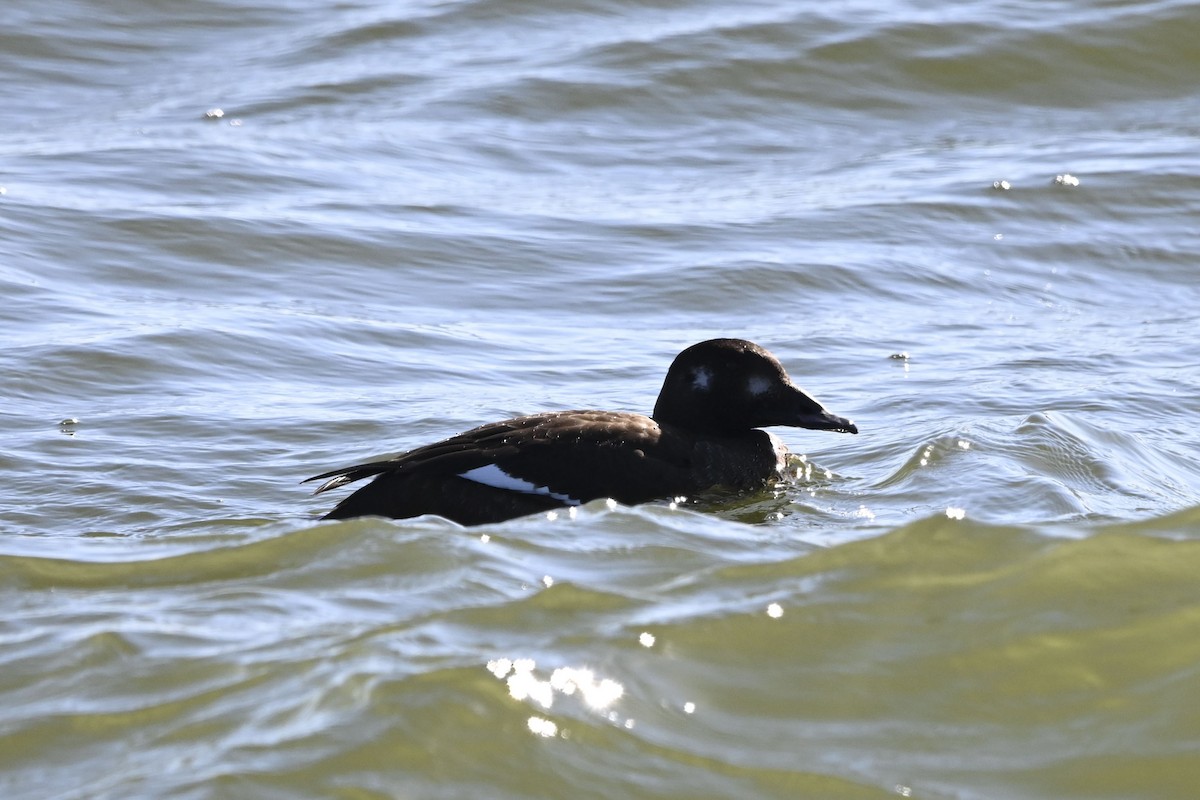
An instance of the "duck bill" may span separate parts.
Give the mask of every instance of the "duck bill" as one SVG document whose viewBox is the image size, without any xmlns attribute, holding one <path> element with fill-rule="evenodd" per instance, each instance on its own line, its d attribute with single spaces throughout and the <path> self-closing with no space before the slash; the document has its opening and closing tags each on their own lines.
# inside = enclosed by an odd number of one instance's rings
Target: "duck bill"
<svg viewBox="0 0 1200 800">
<path fill-rule="evenodd" d="M 833 414 L 823 408 L 818 411 L 804 414 L 791 424 L 796 427 L 815 430 L 825 430 L 855 434 L 859 433 L 858 428 L 853 421 Z"/>
<path fill-rule="evenodd" d="M 853 421 L 831 413 L 818 402 L 797 387 L 790 387 L 794 390 L 789 393 L 778 412 L 776 424 L 815 430 L 824 430 L 856 434 L 859 430 Z"/>
</svg>

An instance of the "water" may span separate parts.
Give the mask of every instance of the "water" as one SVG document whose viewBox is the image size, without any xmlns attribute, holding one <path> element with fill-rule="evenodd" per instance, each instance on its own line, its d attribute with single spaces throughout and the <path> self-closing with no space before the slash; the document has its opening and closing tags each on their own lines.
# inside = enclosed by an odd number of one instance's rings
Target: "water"
<svg viewBox="0 0 1200 800">
<path fill-rule="evenodd" d="M 448 2 L 98 4 L 11 1 L 0 14 L 0 385 L 5 501 L 0 512 L 0 789 L 6 798 L 412 797 L 917 797 L 934 798 L 1193 797 L 1198 779 L 1200 439 L 1193 424 L 1199 380 L 1197 19 L 1188 3 L 785 4 Z M 300 479 L 514 414 L 579 406 L 649 411 L 671 356 L 690 343 L 724 334 L 751 338 L 772 350 L 811 394 L 861 426 L 859 437 L 777 430 L 813 467 L 805 479 L 720 505 L 585 506 L 574 518 L 530 518 L 468 531 L 438 520 L 315 522 L 334 500 L 310 495 Z"/>
</svg>

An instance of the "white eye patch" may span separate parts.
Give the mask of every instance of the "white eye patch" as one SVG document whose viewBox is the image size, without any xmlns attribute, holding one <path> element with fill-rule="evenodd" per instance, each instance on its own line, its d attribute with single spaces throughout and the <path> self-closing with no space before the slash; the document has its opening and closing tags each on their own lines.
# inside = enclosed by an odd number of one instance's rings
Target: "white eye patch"
<svg viewBox="0 0 1200 800">
<path fill-rule="evenodd" d="M 555 492 L 544 486 L 539 486 L 527 481 L 508 474 L 496 464 L 489 464 L 460 474 L 459 477 L 499 489 L 527 494 L 538 494 L 548 496 L 561 502 L 571 505 L 579 505 L 580 501 L 567 495 Z"/>
<path fill-rule="evenodd" d="M 772 387 L 772 381 L 764 376 L 757 375 L 749 378 L 747 382 L 747 391 L 754 396 L 760 396 L 769 392 Z"/>
<path fill-rule="evenodd" d="M 711 373 L 706 367 L 696 367 L 691 374 L 693 387 L 698 390 L 707 390 L 711 387 L 712 377 Z"/>
</svg>

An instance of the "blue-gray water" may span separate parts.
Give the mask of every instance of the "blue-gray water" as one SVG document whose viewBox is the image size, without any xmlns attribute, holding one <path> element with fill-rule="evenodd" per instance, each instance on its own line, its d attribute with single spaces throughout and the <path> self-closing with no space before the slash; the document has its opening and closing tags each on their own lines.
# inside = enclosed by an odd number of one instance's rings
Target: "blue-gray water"
<svg viewBox="0 0 1200 800">
<path fill-rule="evenodd" d="M 750 3 L 478 0 L 415 2 L 10 0 L 0 12 L 0 453 L 0 793 L 6 798 L 1100 798 L 1192 798 L 1200 781 L 1200 434 L 1200 125 L 1200 16 L 1189 2 Z M 299 479 L 518 413 L 587 406 L 648 412 L 672 355 L 694 341 L 732 334 L 768 346 L 811 394 L 860 425 L 860 436 L 777 430 L 814 467 L 804 480 L 720 506 L 585 507 L 575 518 L 530 518 L 468 531 L 440 520 L 314 522 L 337 498 L 312 497 Z"/>
</svg>

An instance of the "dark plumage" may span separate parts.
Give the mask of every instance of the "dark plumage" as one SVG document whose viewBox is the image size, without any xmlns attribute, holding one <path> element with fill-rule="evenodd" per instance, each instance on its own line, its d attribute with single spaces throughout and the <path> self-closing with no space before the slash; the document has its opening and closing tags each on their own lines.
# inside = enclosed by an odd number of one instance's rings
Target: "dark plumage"
<svg viewBox="0 0 1200 800">
<path fill-rule="evenodd" d="M 832 414 L 794 385 L 778 360 L 765 349 L 745 340 L 715 339 L 691 346 L 679 354 L 670 367 L 651 417 L 633 413 L 586 410 L 544 413 L 495 422 L 388 459 L 338 469 L 307 480 L 326 480 L 317 493 L 376 475 L 374 480 L 341 501 L 325 518 L 338 519 L 369 515 L 401 518 L 433 513 L 466 525 L 488 523 L 609 497 L 627 505 L 676 496 L 690 496 L 712 488 L 755 489 L 778 476 L 787 451 L 773 436 L 757 428 L 778 425 L 856 433 L 855 423 Z"/>
</svg>

